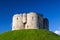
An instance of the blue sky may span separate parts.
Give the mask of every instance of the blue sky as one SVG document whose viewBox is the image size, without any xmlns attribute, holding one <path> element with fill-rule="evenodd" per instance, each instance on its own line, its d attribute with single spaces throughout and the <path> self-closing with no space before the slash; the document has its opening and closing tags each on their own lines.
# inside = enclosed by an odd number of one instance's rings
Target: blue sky
<svg viewBox="0 0 60 40">
<path fill-rule="evenodd" d="M 57 30 L 60 30 L 60 0 L 0 0 L 0 33 L 8 31 L 10 31 L 12 27 L 12 17 L 13 15 L 18 13 L 19 15 L 19 13 L 28 12 L 36 12 L 44 15 L 44 17 L 47 17 L 49 21 L 49 30 L 53 32 Z"/>
</svg>

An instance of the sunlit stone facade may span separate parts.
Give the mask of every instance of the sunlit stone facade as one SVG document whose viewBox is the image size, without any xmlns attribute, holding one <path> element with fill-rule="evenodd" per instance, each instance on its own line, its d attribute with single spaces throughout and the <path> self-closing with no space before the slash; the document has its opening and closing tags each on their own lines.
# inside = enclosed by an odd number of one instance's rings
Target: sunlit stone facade
<svg viewBox="0 0 60 40">
<path fill-rule="evenodd" d="M 16 14 L 13 16 L 12 26 L 12 30 L 16 30 L 25 29 L 44 29 L 49 30 L 48 21 L 48 19 L 47 18 L 43 18 L 45 17 L 41 14 L 35 13 L 36 12 L 32 12 L 28 13 L 24 13 Z"/>
</svg>

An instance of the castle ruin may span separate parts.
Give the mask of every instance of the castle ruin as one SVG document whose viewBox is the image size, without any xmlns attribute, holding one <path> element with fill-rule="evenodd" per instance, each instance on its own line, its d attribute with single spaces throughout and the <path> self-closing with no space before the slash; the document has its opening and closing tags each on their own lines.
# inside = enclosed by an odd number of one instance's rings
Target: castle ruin
<svg viewBox="0 0 60 40">
<path fill-rule="evenodd" d="M 49 30 L 48 19 L 47 18 L 43 18 L 45 17 L 41 14 L 38 14 L 34 12 L 29 12 L 31 13 L 25 13 L 21 14 L 23 13 L 19 14 L 15 14 L 13 17 L 12 26 L 12 30 L 16 30 L 25 29 L 44 29 Z"/>
</svg>

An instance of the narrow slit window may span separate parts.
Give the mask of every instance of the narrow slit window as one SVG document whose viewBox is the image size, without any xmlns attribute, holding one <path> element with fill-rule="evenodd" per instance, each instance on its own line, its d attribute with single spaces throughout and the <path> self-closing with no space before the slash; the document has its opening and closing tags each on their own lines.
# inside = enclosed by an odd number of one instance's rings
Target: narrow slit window
<svg viewBox="0 0 60 40">
<path fill-rule="evenodd" d="M 27 28 L 29 27 L 28 25 Z"/>
<path fill-rule="evenodd" d="M 32 17 L 32 20 L 35 20 L 35 17 Z"/>
<path fill-rule="evenodd" d="M 33 21 L 33 16 L 32 19 Z"/>
</svg>

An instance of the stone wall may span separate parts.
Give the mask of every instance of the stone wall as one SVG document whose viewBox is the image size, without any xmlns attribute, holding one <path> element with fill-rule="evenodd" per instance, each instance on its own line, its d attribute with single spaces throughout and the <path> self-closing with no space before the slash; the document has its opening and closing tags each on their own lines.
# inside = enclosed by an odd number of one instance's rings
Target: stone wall
<svg viewBox="0 0 60 40">
<path fill-rule="evenodd" d="M 48 26 L 47 21 L 45 23 L 44 19 L 45 20 L 43 16 L 34 12 L 31 12 L 29 13 L 17 14 L 16 13 L 13 17 L 12 26 L 12 30 L 16 30 L 25 29 L 44 29 L 45 26 L 45 30 L 46 28 L 48 31 Z"/>
</svg>

